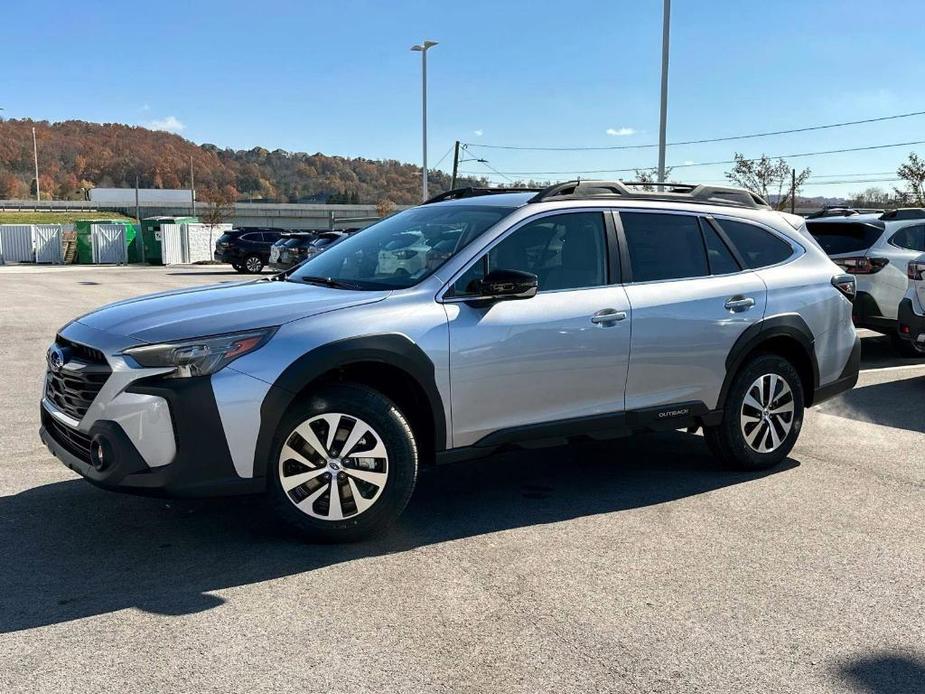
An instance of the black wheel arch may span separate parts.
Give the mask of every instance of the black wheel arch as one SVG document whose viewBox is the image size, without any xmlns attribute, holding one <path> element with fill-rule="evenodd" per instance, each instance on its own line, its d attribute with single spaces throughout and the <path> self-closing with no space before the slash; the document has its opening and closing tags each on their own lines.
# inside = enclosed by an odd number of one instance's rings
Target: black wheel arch
<svg viewBox="0 0 925 694">
<path fill-rule="evenodd" d="M 404 335 L 388 334 L 344 339 L 320 346 L 299 357 L 282 372 L 268 392 L 261 405 L 261 422 L 255 450 L 254 477 L 265 476 L 278 425 L 287 409 L 296 401 L 310 394 L 315 385 L 331 382 L 355 382 L 381 390 L 402 409 L 416 434 L 422 438 L 419 450 L 423 457 L 446 448 L 446 418 L 442 399 L 436 384 L 434 363 L 420 348 Z"/>
<path fill-rule="evenodd" d="M 726 359 L 726 374 L 720 393 L 716 409 L 721 411 L 725 406 L 725 401 L 733 380 L 744 363 L 753 355 L 759 353 L 774 353 L 789 359 L 793 364 L 801 378 L 806 406 L 812 405 L 814 394 L 819 387 L 820 379 L 818 361 L 815 354 L 815 337 L 803 318 L 796 314 L 786 314 L 765 319 L 748 327 L 735 342 Z"/>
</svg>

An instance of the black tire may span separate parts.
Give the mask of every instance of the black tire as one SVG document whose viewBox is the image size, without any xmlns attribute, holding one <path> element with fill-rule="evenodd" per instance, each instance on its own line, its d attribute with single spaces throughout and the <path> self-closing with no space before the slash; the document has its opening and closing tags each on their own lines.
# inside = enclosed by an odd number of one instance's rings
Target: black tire
<svg viewBox="0 0 925 694">
<path fill-rule="evenodd" d="M 801 380 L 794 366 L 785 358 L 772 354 L 761 354 L 751 359 L 742 366 L 734 378 L 726 398 L 722 423 L 704 429 L 704 438 L 712 453 L 726 466 L 742 470 L 761 470 L 775 466 L 785 459 L 797 441 L 803 422 L 805 400 Z M 792 393 L 793 411 L 789 429 L 777 447 L 768 452 L 760 452 L 750 445 L 746 439 L 741 417 L 746 396 L 756 380 L 766 375 L 776 375 L 784 380 Z M 755 427 L 764 426 L 766 431 L 770 424 L 753 424 L 748 433 L 755 433 Z M 765 438 L 759 430 L 756 435 L 759 440 Z"/>
<path fill-rule="evenodd" d="M 310 541 L 327 543 L 357 541 L 384 531 L 403 511 L 415 487 L 418 467 L 418 451 L 413 433 L 405 417 L 393 402 L 377 391 L 360 385 L 341 384 L 324 387 L 291 407 L 278 427 L 268 467 L 270 504 L 277 516 L 295 528 Z M 374 429 L 387 453 L 386 481 L 370 507 L 340 520 L 326 520 L 310 515 L 296 506 L 296 497 L 309 493 L 302 487 L 291 490 L 292 495 L 284 490 L 281 469 L 293 465 L 288 461 L 280 464 L 283 447 L 299 425 L 316 416 L 330 413 L 340 413 L 363 421 Z M 347 482 L 339 497 L 346 508 L 345 496 L 353 493 Z M 320 498 L 327 497 L 330 504 L 330 491 L 325 491 Z M 343 479 L 347 473 L 342 472 L 337 475 Z M 304 471 L 312 471 L 303 465 Z"/>
<path fill-rule="evenodd" d="M 243 272 L 249 274 L 260 274 L 264 268 L 265 263 L 257 254 L 249 254 L 244 260 L 243 265 L 242 263 Z"/>
<path fill-rule="evenodd" d="M 910 340 L 905 339 L 897 333 L 892 333 L 890 336 L 892 346 L 895 352 L 901 357 L 910 359 L 917 358 L 925 358 L 925 350 L 920 349 Z"/>
</svg>

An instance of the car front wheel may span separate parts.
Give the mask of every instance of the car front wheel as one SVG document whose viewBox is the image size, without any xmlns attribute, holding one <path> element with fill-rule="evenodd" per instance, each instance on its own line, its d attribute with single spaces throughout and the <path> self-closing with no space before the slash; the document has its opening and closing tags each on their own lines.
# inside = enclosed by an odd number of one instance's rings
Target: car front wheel
<svg viewBox="0 0 925 694">
<path fill-rule="evenodd" d="M 746 470 L 760 470 L 776 465 L 785 459 L 795 444 L 801 429 L 804 412 L 804 397 L 801 380 L 795 368 L 787 359 L 773 354 L 764 354 L 751 359 L 736 375 L 727 395 L 722 423 L 704 429 L 705 440 L 716 457 L 729 466 Z"/>
<path fill-rule="evenodd" d="M 410 498 L 417 477 L 418 455 L 413 433 L 404 416 L 394 403 L 377 391 L 358 385 L 331 385 L 318 391 L 310 398 L 292 407 L 278 429 L 272 466 L 271 501 L 277 514 L 311 540 L 323 542 L 351 542 L 382 531 L 398 517 Z"/>
</svg>

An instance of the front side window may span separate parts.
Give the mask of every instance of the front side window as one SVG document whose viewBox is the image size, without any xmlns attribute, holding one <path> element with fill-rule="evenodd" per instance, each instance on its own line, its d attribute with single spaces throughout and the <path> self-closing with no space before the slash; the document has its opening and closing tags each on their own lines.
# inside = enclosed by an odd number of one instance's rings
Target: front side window
<svg viewBox="0 0 925 694">
<path fill-rule="evenodd" d="M 287 278 L 291 281 L 302 281 L 306 278 L 324 278 L 350 289 L 399 289 L 411 287 L 430 275 L 467 245 L 512 212 L 514 208 L 489 205 L 454 205 L 425 205 L 407 210 L 382 220 L 334 244 L 331 239 L 319 237 L 313 245 L 330 245 L 325 251 L 313 257 Z"/>
<path fill-rule="evenodd" d="M 479 280 L 488 272 L 499 269 L 524 271 L 534 274 L 538 277 L 538 292 L 593 287 L 607 284 L 607 250 L 604 220 L 602 212 L 577 212 L 547 216 L 526 224 L 506 237 L 475 263 L 454 283 L 453 294 L 457 296 L 477 293 Z"/>
<path fill-rule="evenodd" d="M 891 239 L 892 244 L 901 248 L 922 252 L 925 252 L 925 225 L 915 225 L 913 226 L 905 227 L 896 232 Z"/>
<path fill-rule="evenodd" d="M 697 216 L 651 213 L 620 212 L 620 216 L 626 239 L 633 281 L 641 282 L 700 277 L 710 275 L 704 243 Z"/>
<path fill-rule="evenodd" d="M 791 246 L 764 229 L 748 223 L 722 219 L 717 221 L 738 251 L 748 267 L 754 269 L 775 265 L 787 259 L 794 253 Z"/>
</svg>

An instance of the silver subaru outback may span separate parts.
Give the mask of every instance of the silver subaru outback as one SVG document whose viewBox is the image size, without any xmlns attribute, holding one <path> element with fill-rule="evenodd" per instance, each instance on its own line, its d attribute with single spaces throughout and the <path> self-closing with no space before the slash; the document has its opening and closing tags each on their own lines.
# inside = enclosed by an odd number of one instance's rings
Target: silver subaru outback
<svg viewBox="0 0 925 694">
<path fill-rule="evenodd" d="M 653 193 L 622 182 L 580 181 L 534 190 L 466 189 L 451 191 L 369 227 L 288 272 L 269 279 L 180 290 L 123 301 L 77 318 L 62 328 L 48 352 L 48 368 L 41 408 L 41 439 L 63 463 L 100 487 L 180 496 L 267 492 L 274 511 L 315 539 L 348 541 L 382 530 L 404 510 L 422 466 L 481 457 L 503 447 L 622 436 L 649 430 L 702 428 L 707 445 L 722 462 L 747 470 L 771 467 L 786 458 L 800 433 L 805 408 L 852 387 L 857 381 L 861 346 L 851 321 L 855 279 L 838 269 L 807 232 L 802 219 L 774 211 L 755 195 L 739 189 L 673 184 Z M 411 262 L 390 262 L 395 248 L 422 256 Z"/>
</svg>

